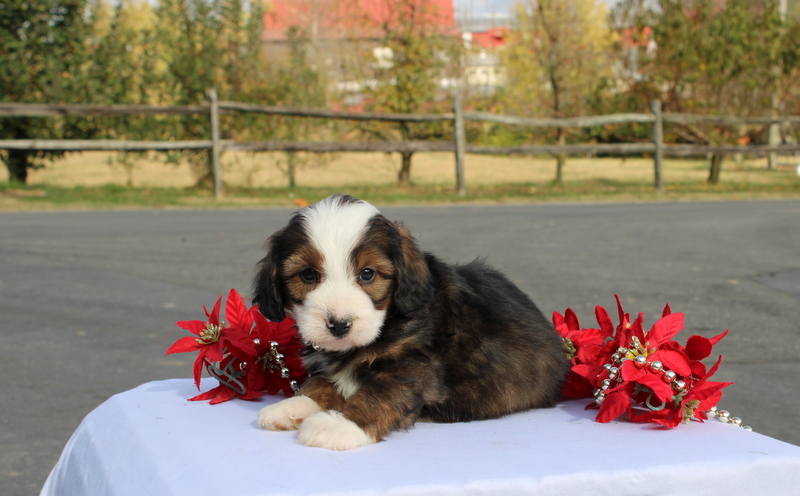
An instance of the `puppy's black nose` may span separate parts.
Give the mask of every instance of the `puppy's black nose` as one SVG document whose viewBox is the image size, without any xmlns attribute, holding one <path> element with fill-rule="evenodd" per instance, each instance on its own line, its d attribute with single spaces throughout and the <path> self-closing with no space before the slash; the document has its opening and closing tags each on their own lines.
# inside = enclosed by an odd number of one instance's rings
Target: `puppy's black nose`
<svg viewBox="0 0 800 496">
<path fill-rule="evenodd" d="M 336 337 L 341 337 L 345 335 L 350 331 L 352 324 L 351 320 L 330 318 L 328 320 L 328 327 L 331 334 Z"/>
</svg>

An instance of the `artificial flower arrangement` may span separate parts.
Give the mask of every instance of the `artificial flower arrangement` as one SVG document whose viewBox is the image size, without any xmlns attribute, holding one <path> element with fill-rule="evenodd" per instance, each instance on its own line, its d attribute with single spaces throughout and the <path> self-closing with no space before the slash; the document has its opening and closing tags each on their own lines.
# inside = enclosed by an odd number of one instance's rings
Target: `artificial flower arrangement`
<svg viewBox="0 0 800 496">
<path fill-rule="evenodd" d="M 689 337 L 684 345 L 672 340 L 684 327 L 683 313 L 673 313 L 667 303 L 660 319 L 645 333 L 644 328 L 644 313 L 631 322 L 630 314 L 624 312 L 620 299 L 615 294 L 620 322 L 615 328 L 607 311 L 599 305 L 594 311 L 600 328 L 581 328 L 577 316 L 570 308 L 562 315 L 554 311 L 553 324 L 564 342 L 565 351 L 572 365 L 563 393 L 564 398 L 595 398 L 586 408 L 598 408 L 596 421 L 606 423 L 625 414 L 634 422 L 653 422 L 669 428 L 695 420 L 702 422 L 710 417 L 741 426 L 742 421 L 723 410 L 717 411 L 717 405 L 722 396 L 722 389 L 734 383 L 709 381 L 721 365 L 722 355 L 710 369 L 701 361 L 710 356 L 714 345 L 726 336 L 728 330 L 712 338 L 695 335 Z"/>
<path fill-rule="evenodd" d="M 192 401 L 209 400 L 212 405 L 235 398 L 252 399 L 260 397 L 265 393 L 273 395 L 280 391 L 291 397 L 307 376 L 299 354 L 303 344 L 296 331 L 294 320 L 288 317 L 281 322 L 269 322 L 258 310 L 256 305 L 247 308 L 241 296 L 235 289 L 230 289 L 224 309 L 225 320 L 220 319 L 222 296 L 218 299 L 210 313 L 203 305 L 207 320 L 180 321 L 175 324 L 195 335 L 181 338 L 168 349 L 166 354 L 199 351 L 192 372 L 198 391 L 203 368 L 221 383 L 216 388 L 189 399 Z"/>
<path fill-rule="evenodd" d="M 569 307 L 564 314 L 553 313 L 553 325 L 563 340 L 566 353 L 572 364 L 563 392 L 564 399 L 595 398 L 586 408 L 599 408 L 596 421 L 606 423 L 625 414 L 634 422 L 652 422 L 668 427 L 712 417 L 741 426 L 741 420 L 717 409 L 723 389 L 733 383 L 709 381 L 721 364 L 722 356 L 709 370 L 702 362 L 728 331 L 712 338 L 693 335 L 682 345 L 671 339 L 683 329 L 683 313 L 673 313 L 667 304 L 660 319 L 645 333 L 643 313 L 632 321 L 616 295 L 620 323 L 615 328 L 607 311 L 598 305 L 595 311 L 599 328 L 581 328 L 576 314 Z M 203 369 L 219 381 L 220 385 L 189 400 L 207 400 L 214 405 L 234 398 L 254 399 L 281 391 L 287 396 L 293 396 L 307 376 L 300 354 L 304 345 L 297 333 L 295 321 L 290 316 L 280 322 L 269 322 L 258 310 L 257 304 L 247 308 L 242 297 L 235 289 L 230 289 L 224 310 L 226 320 L 221 320 L 222 295 L 210 312 L 203 306 L 207 320 L 179 321 L 176 325 L 194 334 L 178 339 L 165 354 L 199 351 L 192 372 L 198 390 Z"/>
</svg>

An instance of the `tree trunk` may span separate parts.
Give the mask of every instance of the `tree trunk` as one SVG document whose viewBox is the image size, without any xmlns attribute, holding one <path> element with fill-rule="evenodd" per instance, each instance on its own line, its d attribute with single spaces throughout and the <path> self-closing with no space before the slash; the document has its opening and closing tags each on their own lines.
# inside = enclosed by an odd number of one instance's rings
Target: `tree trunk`
<svg viewBox="0 0 800 496">
<path fill-rule="evenodd" d="M 718 184 L 720 175 L 722 162 L 722 158 L 723 158 L 721 154 L 713 154 L 710 161 L 709 176 L 707 180 L 708 184 Z"/>
<path fill-rule="evenodd" d="M 29 158 L 29 152 L 25 150 L 12 150 L 8 150 L 6 165 L 9 172 L 9 183 L 25 184 L 27 179 L 28 171 L 31 166 Z"/>
<path fill-rule="evenodd" d="M 566 162 L 566 155 L 562 154 L 558 154 L 556 157 L 556 171 L 555 184 L 559 185 L 563 184 L 563 168 Z M 565 136 L 563 131 L 560 127 L 558 130 L 558 144 L 561 146 L 565 145 Z"/>
<path fill-rule="evenodd" d="M 402 159 L 401 168 L 398 175 L 398 181 L 401 186 L 410 186 L 411 183 L 410 179 L 411 163 L 411 159 L 414 152 L 402 152 L 401 155 Z"/>
<path fill-rule="evenodd" d="M 295 152 L 287 152 L 287 172 L 289 184 L 288 185 L 290 189 L 294 189 L 296 186 L 296 161 Z"/>
</svg>

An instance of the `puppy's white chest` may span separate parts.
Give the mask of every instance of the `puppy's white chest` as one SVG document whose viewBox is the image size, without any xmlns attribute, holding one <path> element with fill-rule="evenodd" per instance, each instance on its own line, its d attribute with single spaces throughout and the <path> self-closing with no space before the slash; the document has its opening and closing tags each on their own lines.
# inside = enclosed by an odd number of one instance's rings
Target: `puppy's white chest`
<svg viewBox="0 0 800 496">
<path fill-rule="evenodd" d="M 353 375 L 353 368 L 352 364 L 349 364 L 333 375 L 331 378 L 337 390 L 343 397 L 346 400 L 358 391 L 360 385 Z"/>
</svg>

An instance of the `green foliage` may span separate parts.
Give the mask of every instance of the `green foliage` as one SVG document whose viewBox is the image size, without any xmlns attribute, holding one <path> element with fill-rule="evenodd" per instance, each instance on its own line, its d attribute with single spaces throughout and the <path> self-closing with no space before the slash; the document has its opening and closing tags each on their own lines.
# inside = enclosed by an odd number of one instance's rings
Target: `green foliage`
<svg viewBox="0 0 800 496">
<path fill-rule="evenodd" d="M 294 26 L 287 31 L 288 47 L 288 57 L 285 63 L 269 71 L 268 77 L 271 103 L 294 108 L 302 107 L 317 108 L 324 107 L 326 102 L 326 91 L 320 74 L 312 65 L 308 57 L 308 49 L 309 41 L 305 32 Z M 313 136 L 319 137 L 331 133 L 328 123 L 314 119 L 291 117 L 273 117 L 268 121 L 269 135 L 275 138 L 290 141 L 297 141 L 304 137 Z M 307 154 L 287 151 L 285 161 L 280 164 L 282 171 L 287 177 L 289 187 L 293 189 L 296 185 L 296 171 L 305 167 L 322 166 L 333 157 L 329 154 Z"/>
<path fill-rule="evenodd" d="M 43 103 L 76 102 L 85 101 L 86 95 L 82 68 L 89 58 L 86 42 L 91 33 L 91 20 L 85 0 L 2 0 L 0 20 L 0 89 L 0 101 L 7 102 Z M 0 139 L 25 139 L 63 137 L 82 137 L 91 132 L 72 120 L 61 121 L 39 118 L 0 118 Z M 8 167 L 10 182 L 25 183 L 28 170 L 40 164 L 40 159 L 58 154 L 21 150 L 11 150 L 0 156 Z"/>
</svg>

